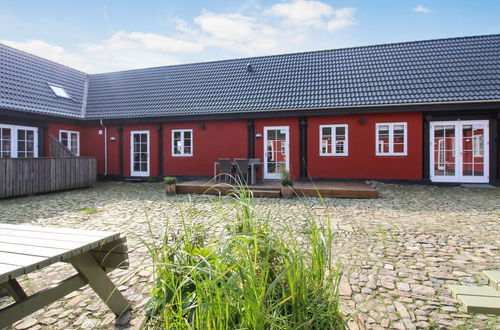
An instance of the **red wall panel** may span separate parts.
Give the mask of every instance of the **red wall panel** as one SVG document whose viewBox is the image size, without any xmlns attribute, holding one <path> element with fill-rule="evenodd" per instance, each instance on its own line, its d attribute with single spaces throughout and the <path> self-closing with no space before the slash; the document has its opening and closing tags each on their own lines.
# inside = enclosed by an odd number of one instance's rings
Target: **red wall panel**
<svg viewBox="0 0 500 330">
<path fill-rule="evenodd" d="M 246 120 L 220 120 L 216 121 L 206 121 L 172 122 L 163 124 L 164 144 L 164 175 L 213 176 L 213 164 L 219 158 L 244 158 L 248 156 L 248 133 Z M 193 156 L 189 157 L 178 157 L 172 156 L 172 129 L 193 129 Z M 200 124 L 204 124 L 204 128 L 200 128 Z"/>
<path fill-rule="evenodd" d="M 309 117 L 307 130 L 308 172 L 313 178 L 362 178 L 385 179 L 422 179 L 422 113 L 395 113 L 393 114 L 377 114 L 326 116 Z M 158 158 L 158 135 L 157 124 L 126 124 L 123 129 L 123 142 L 124 176 L 130 176 L 130 132 L 137 130 L 150 132 L 150 176 L 165 175 L 208 176 L 213 175 L 213 163 L 219 158 L 245 158 L 248 154 L 248 141 L 247 120 L 224 120 L 208 121 L 170 122 L 163 123 L 163 173 L 159 173 Z M 385 122 L 408 122 L 408 156 L 375 156 L 375 124 Z M 74 125 L 54 123 L 49 126 L 48 133 L 58 137 L 60 129 L 80 131 L 81 156 L 96 156 L 98 160 L 98 173 L 104 173 L 104 134 L 99 134 L 103 129 L 100 125 L 78 127 Z M 319 126 L 327 124 L 348 124 L 349 146 L 349 156 L 319 156 Z M 293 177 L 297 178 L 299 174 L 299 119 L 295 117 L 279 118 L 255 119 L 255 134 L 264 134 L 264 127 L 275 126 L 288 126 L 290 135 L 290 171 Z M 171 129 L 193 129 L 193 157 L 172 157 Z M 120 174 L 119 156 L 119 134 L 116 126 L 108 126 L 108 174 Z M 264 137 L 254 137 L 256 158 L 264 159 Z M 366 124 L 359 124 L 360 118 L 366 118 Z"/>
<path fill-rule="evenodd" d="M 422 179 L 422 156 L 423 152 L 422 145 L 423 138 L 422 133 L 422 113 L 416 112 L 414 113 L 396 113 L 328 116 L 309 117 L 307 130 L 308 140 L 307 146 L 308 152 L 308 173 L 313 178 L 356 178 L 379 179 Z M 385 122 L 408 122 L 408 152 L 407 156 L 376 156 L 376 124 Z M 320 156 L 319 126 L 330 124 L 348 124 L 348 156 Z M 366 123 L 362 124 L 358 123 L 360 118 L 366 118 Z"/>
<path fill-rule="evenodd" d="M 85 126 L 81 127 L 80 143 L 81 155 L 84 156 L 93 156 L 97 158 L 97 174 L 103 174 L 105 170 L 104 165 L 104 129 L 100 126 L 94 125 L 92 126 Z"/>
</svg>

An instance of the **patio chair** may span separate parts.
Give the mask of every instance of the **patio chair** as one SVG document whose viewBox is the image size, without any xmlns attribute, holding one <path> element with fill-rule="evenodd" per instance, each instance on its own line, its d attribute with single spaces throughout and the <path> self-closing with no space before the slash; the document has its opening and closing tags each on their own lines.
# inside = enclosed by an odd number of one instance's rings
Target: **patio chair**
<svg viewBox="0 0 500 330">
<path fill-rule="evenodd" d="M 257 164 L 255 165 L 250 167 L 250 170 L 252 170 L 256 172 L 256 173 L 250 173 L 251 177 L 252 175 L 253 177 L 254 182 L 256 179 L 257 173 L 260 169 L 261 159 L 259 158 L 249 158 L 249 164 Z"/>
<path fill-rule="evenodd" d="M 230 159 L 226 158 L 220 158 L 219 160 L 218 158 L 219 166 L 219 175 L 218 177 L 220 182 L 223 176 L 225 182 L 231 181 L 232 171 L 233 173 L 233 167 L 232 162 Z"/>
<path fill-rule="evenodd" d="M 236 173 L 237 177 L 243 178 L 244 176 L 245 180 L 244 183 L 248 183 L 249 169 L 249 159 L 237 158 L 235 159 L 236 167 Z"/>
</svg>

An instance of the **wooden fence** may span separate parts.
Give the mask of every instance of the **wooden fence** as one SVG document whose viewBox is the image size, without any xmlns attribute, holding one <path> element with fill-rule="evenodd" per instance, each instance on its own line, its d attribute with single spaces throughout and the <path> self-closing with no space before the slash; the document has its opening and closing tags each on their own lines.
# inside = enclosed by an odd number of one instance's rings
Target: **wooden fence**
<svg viewBox="0 0 500 330">
<path fill-rule="evenodd" d="M 91 186 L 96 183 L 96 157 L 77 157 L 75 158 L 0 158 L 0 198 L 33 194 L 53 191 L 71 189 Z"/>
</svg>

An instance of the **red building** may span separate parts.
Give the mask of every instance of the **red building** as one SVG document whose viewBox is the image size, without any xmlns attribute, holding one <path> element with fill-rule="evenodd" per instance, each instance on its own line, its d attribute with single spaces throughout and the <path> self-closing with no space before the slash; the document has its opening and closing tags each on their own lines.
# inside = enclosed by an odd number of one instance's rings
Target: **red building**
<svg viewBox="0 0 500 330">
<path fill-rule="evenodd" d="M 113 178 L 161 176 L 204 177 L 213 175 L 213 164 L 219 158 L 261 158 L 264 163 L 261 173 L 264 179 L 277 179 L 282 168 L 289 169 L 294 178 L 404 180 L 438 182 L 472 182 L 498 184 L 500 153 L 498 140 L 500 113 L 500 34 L 383 45 L 152 68 L 100 74 L 87 74 L 0 44 L 0 157 L 34 157 L 49 156 L 47 148 L 49 136 L 53 135 L 75 153 L 82 156 L 97 156 L 99 174 Z"/>
</svg>

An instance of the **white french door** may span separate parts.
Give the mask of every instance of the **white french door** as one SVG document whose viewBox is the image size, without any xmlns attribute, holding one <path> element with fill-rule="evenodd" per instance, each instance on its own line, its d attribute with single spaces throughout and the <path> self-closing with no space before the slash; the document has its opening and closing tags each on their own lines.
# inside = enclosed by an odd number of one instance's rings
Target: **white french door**
<svg viewBox="0 0 500 330">
<path fill-rule="evenodd" d="M 149 131 L 131 131 L 131 176 L 150 176 L 150 164 L 149 160 L 150 150 Z"/>
<path fill-rule="evenodd" d="M 0 124 L 0 158 L 29 158 L 38 157 L 38 129 L 35 127 L 31 127 L 14 125 Z"/>
<path fill-rule="evenodd" d="M 485 183 L 489 182 L 489 124 L 487 120 L 478 120 L 476 121 L 443 121 L 430 123 L 430 177 L 432 182 L 452 182 L 475 183 Z"/>
<path fill-rule="evenodd" d="M 289 171 L 289 126 L 280 126 L 278 127 L 264 127 L 264 179 L 279 179 L 282 171 L 285 170 Z"/>
</svg>

